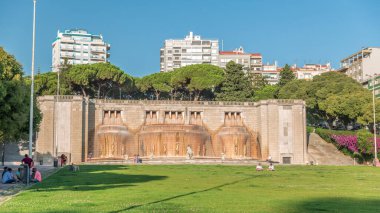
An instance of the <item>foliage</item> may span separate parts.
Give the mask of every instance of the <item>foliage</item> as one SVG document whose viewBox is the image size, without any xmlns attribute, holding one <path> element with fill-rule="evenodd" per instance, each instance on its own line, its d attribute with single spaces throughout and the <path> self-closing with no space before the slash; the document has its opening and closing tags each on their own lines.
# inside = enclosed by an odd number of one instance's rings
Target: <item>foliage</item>
<svg viewBox="0 0 380 213">
<path fill-rule="evenodd" d="M 288 82 L 292 82 L 291 81 L 296 79 L 296 77 L 295 75 L 288 64 L 287 63 L 281 71 L 280 70 L 278 86 L 281 87 L 285 86 Z"/>
<path fill-rule="evenodd" d="M 174 71 L 173 70 L 171 82 L 173 89 L 177 91 L 181 91 L 189 95 L 189 99 L 193 98 L 194 102 L 201 99 L 206 100 L 214 99 L 212 97 L 207 96 L 208 92 L 212 91 L 221 84 L 224 78 L 223 70 L 217 66 L 206 64 L 197 64 L 195 65 L 191 65 L 179 68 Z"/>
<path fill-rule="evenodd" d="M 217 95 L 217 100 L 222 101 L 247 101 L 252 100 L 253 96 L 252 84 L 249 79 L 249 78 L 243 71 L 243 66 L 232 61 L 227 63 L 225 71 L 225 77 L 219 92 Z"/>
<path fill-rule="evenodd" d="M 144 93 L 146 93 L 153 92 L 156 98 L 156 100 L 159 100 L 162 93 L 168 93 L 170 92 L 174 89 L 171 85 L 171 81 L 172 73 L 170 72 L 158 72 L 160 73 L 156 73 L 146 76 L 145 76 L 137 81 L 137 87 Z"/>
<path fill-rule="evenodd" d="M 123 87 L 128 88 L 133 84 L 133 79 L 129 75 L 125 73 L 116 66 L 109 63 L 98 63 L 94 64 L 88 64 L 74 65 L 68 69 L 65 75 L 71 85 L 74 94 L 81 94 L 85 96 L 100 98 L 113 98 L 117 97 Z"/>
<path fill-rule="evenodd" d="M 276 85 L 265 85 L 265 86 L 259 89 L 254 91 L 254 101 L 264 100 L 271 99 L 275 99 L 276 97 L 276 93 L 278 90 L 278 86 Z"/>
<path fill-rule="evenodd" d="M 248 75 L 249 79 L 252 83 L 252 89 L 255 91 L 260 90 L 264 88 L 268 85 L 268 81 L 266 79 L 262 74 L 256 73 L 249 73 Z"/>
<path fill-rule="evenodd" d="M 315 133 L 319 135 L 323 139 L 328 142 L 332 143 L 337 146 L 338 149 L 342 151 L 346 154 L 348 154 L 352 157 L 358 158 L 360 162 L 366 161 L 370 161 L 373 157 L 373 146 L 374 148 L 373 139 L 373 134 L 372 134 L 366 130 L 352 131 L 341 131 L 316 128 Z M 380 147 L 380 138 L 377 138 L 377 144 L 378 150 Z"/>
<path fill-rule="evenodd" d="M 23 139 L 25 140 L 28 136 L 29 124 L 30 88 L 23 78 L 22 66 L 17 62 L 15 58 L 7 53 L 4 49 L 0 47 L 0 142 L 2 145 L 2 163 L 4 163 L 5 143 L 18 142 Z M 34 100 L 34 123 L 33 130 L 36 131 L 41 120 L 41 114 Z"/>
<path fill-rule="evenodd" d="M 312 81 L 298 80 L 291 81 L 281 88 L 279 92 L 279 98 L 286 99 L 302 99 L 306 101 L 308 113 L 316 117 L 316 120 L 324 120 L 328 122 L 330 129 L 335 120 L 338 120 L 342 122 L 346 125 L 351 122 L 358 122 L 362 124 L 367 124 L 371 122 L 368 110 L 369 106 L 371 103 L 371 95 L 369 91 L 361 86 L 361 85 L 351 78 L 341 73 L 333 72 L 328 72 L 314 77 Z"/>
<path fill-rule="evenodd" d="M 373 134 L 365 130 L 361 130 L 357 132 L 357 144 L 359 152 L 366 155 L 372 155 L 374 151 L 374 146 L 372 138 L 373 138 Z M 373 158 L 373 156 L 370 157 Z M 379 147 L 379 144 L 378 145 Z"/>
</svg>

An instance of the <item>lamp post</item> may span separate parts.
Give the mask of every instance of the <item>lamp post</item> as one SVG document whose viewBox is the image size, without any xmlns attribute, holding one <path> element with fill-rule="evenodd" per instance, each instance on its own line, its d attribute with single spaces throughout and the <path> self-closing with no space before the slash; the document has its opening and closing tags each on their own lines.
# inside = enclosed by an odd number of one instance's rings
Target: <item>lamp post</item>
<svg viewBox="0 0 380 213">
<path fill-rule="evenodd" d="M 34 7 L 33 12 L 33 31 L 32 50 L 32 58 L 31 77 L 31 87 L 30 104 L 30 108 L 29 135 L 29 156 L 32 157 L 32 153 L 33 135 L 33 115 L 34 89 L 34 73 L 35 47 L 35 35 L 36 15 L 36 0 L 33 0 Z"/>
<path fill-rule="evenodd" d="M 378 162 L 377 153 L 377 141 L 376 122 L 376 112 L 375 95 L 375 79 L 377 75 L 375 72 L 373 75 L 366 75 L 372 78 L 371 82 L 372 84 L 372 97 L 373 119 L 373 129 L 374 137 L 373 135 L 374 145 L 374 163 L 373 161 L 374 166 L 377 166 Z"/>
<path fill-rule="evenodd" d="M 373 119 L 374 125 L 373 123 L 374 139 L 374 166 L 376 166 L 378 162 L 377 153 L 377 149 L 376 126 L 376 115 L 375 98 L 375 77 L 377 76 L 376 73 L 373 75 L 372 82 L 372 90 L 373 108 Z"/>
</svg>

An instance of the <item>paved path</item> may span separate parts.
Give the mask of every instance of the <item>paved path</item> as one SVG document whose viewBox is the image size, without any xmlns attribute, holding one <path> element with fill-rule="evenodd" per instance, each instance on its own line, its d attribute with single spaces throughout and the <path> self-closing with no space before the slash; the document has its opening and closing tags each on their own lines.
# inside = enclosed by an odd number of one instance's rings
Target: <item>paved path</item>
<svg viewBox="0 0 380 213">
<path fill-rule="evenodd" d="M 0 204 L 12 197 L 12 196 L 16 194 L 27 187 L 27 185 L 23 183 L 8 184 L 4 184 L 0 183 Z M 43 180 L 44 179 L 53 173 L 58 170 L 58 169 L 51 166 L 37 166 L 37 169 L 41 172 Z M 18 166 L 12 165 L 5 165 L 12 168 L 14 172 L 17 170 Z M 2 174 L 3 170 L 3 167 L 1 167 L 0 171 Z M 30 186 L 32 185 L 34 184 L 30 184 Z"/>
<path fill-rule="evenodd" d="M 320 165 L 353 165 L 354 163 L 353 159 L 349 156 L 345 155 L 337 149 L 334 145 L 323 140 L 319 135 L 315 133 L 311 133 L 309 139 L 308 151 L 309 161 L 314 161 L 312 162 L 317 163 Z"/>
</svg>

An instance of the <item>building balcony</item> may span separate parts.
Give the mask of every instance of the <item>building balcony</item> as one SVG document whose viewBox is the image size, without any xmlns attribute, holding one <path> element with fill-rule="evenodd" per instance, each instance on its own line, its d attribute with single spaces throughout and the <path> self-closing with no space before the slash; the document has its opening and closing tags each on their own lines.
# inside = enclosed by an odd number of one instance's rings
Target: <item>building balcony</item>
<svg viewBox="0 0 380 213">
<path fill-rule="evenodd" d="M 72 51 L 75 49 L 73 46 L 61 46 L 61 50 Z"/>
<path fill-rule="evenodd" d="M 71 59 L 75 58 L 75 55 L 73 54 L 61 54 L 61 56 L 59 57 L 63 58 L 67 58 Z"/>
<path fill-rule="evenodd" d="M 91 60 L 96 61 L 105 61 L 105 57 L 103 56 L 93 56 L 95 55 L 91 56 Z"/>
<path fill-rule="evenodd" d="M 97 48 L 93 48 L 92 47 L 91 52 L 98 53 L 105 53 L 105 50 L 103 49 Z"/>
</svg>

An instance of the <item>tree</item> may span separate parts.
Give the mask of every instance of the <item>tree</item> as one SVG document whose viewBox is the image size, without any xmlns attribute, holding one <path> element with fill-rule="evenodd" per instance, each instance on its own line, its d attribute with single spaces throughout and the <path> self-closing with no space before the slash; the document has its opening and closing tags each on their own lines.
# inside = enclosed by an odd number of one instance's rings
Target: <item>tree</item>
<svg viewBox="0 0 380 213">
<path fill-rule="evenodd" d="M 223 70 L 217 66 L 206 64 L 198 64 L 194 65 L 191 65 L 179 68 L 173 71 L 173 75 L 171 80 L 171 84 L 174 90 L 178 91 L 179 90 L 189 95 L 189 98 L 191 101 L 191 97 L 195 101 L 199 100 L 202 98 L 208 99 L 212 99 L 214 97 L 206 97 L 207 91 L 213 90 L 220 85 L 223 80 Z"/>
<path fill-rule="evenodd" d="M 23 139 L 26 139 L 28 135 L 30 94 L 30 88 L 26 83 L 23 77 L 22 66 L 18 63 L 14 57 L 6 53 L 4 49 L 0 47 L 0 143 L 2 146 L 2 163 L 4 166 L 6 143 L 18 142 Z M 34 123 L 33 130 L 36 131 L 41 120 L 41 114 L 34 100 Z"/>
<path fill-rule="evenodd" d="M 253 95 L 252 84 L 249 79 L 247 75 L 243 71 L 243 66 L 232 61 L 227 63 L 225 71 L 224 80 L 220 89 L 220 91 L 217 95 L 217 100 L 222 101 L 248 101 L 252 100 Z"/>
<path fill-rule="evenodd" d="M 254 101 L 264 100 L 271 99 L 275 99 L 276 97 L 276 93 L 278 90 L 278 86 L 276 85 L 267 85 L 257 90 L 255 90 L 254 93 Z"/>
<path fill-rule="evenodd" d="M 85 96 L 100 98 L 108 98 L 117 97 L 116 92 L 119 93 L 123 87 L 127 87 L 134 83 L 132 77 L 125 73 L 117 67 L 109 63 L 97 63 L 95 64 L 88 64 L 74 65 L 69 68 L 66 72 L 65 76 L 70 84 L 74 94 L 81 94 Z"/>
<path fill-rule="evenodd" d="M 293 72 L 288 64 L 286 64 L 282 70 L 280 72 L 279 77 L 279 81 L 278 85 L 281 87 L 285 86 L 287 83 L 295 79 L 296 79 L 296 78 Z"/>
<path fill-rule="evenodd" d="M 368 107 L 371 102 L 371 93 L 357 82 L 344 74 L 335 72 L 328 72 L 314 77 L 312 81 L 298 80 L 294 80 L 289 82 L 280 89 L 279 94 L 279 98 L 288 99 L 302 99 L 306 101 L 308 114 L 314 116 L 316 120 L 324 120 L 329 124 L 329 128 L 332 128 L 334 121 L 340 121 L 346 125 L 351 122 L 359 122 L 363 124 L 370 122 L 368 114 Z"/>
<path fill-rule="evenodd" d="M 252 83 L 252 89 L 255 91 L 259 90 L 263 88 L 268 85 L 268 81 L 266 79 L 262 74 L 256 73 L 250 73 L 249 76 L 249 78 Z"/>
<path fill-rule="evenodd" d="M 170 72 L 158 72 L 160 73 L 156 73 L 146 76 L 145 76 L 137 81 L 137 86 L 141 91 L 145 93 L 149 93 L 151 91 L 153 92 L 156 98 L 156 100 L 159 100 L 162 93 L 168 93 L 172 91 L 171 80 L 172 73 Z"/>
</svg>

